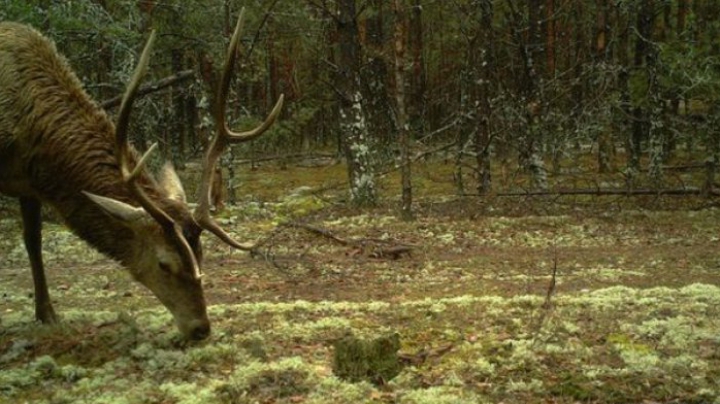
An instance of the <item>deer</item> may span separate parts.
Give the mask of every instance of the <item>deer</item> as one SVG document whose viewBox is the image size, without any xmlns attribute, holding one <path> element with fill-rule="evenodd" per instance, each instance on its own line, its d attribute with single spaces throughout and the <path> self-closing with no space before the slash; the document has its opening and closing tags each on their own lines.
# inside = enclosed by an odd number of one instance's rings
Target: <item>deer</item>
<svg viewBox="0 0 720 404">
<path fill-rule="evenodd" d="M 168 163 L 154 177 L 147 167 L 148 158 L 158 146 L 156 142 L 142 155 L 129 143 L 128 134 L 132 104 L 148 65 L 155 36 L 154 30 L 150 35 L 125 90 L 115 122 L 87 93 L 65 57 L 58 52 L 54 43 L 32 27 L 12 22 L 0 22 L 0 193 L 18 199 L 23 228 L 22 236 L 29 260 L 34 288 L 35 318 L 42 323 L 53 324 L 59 322 L 49 295 L 42 256 L 42 205 L 50 206 L 71 231 L 104 255 L 120 263 L 135 280 L 150 290 L 171 314 L 181 335 L 190 340 L 201 340 L 209 337 L 211 329 L 202 284 L 202 249 L 200 235 L 205 229 L 233 248 L 250 251 L 254 244 L 237 242 L 211 216 L 211 198 L 213 179 L 219 158 L 230 144 L 251 141 L 266 132 L 276 120 L 282 108 L 284 97 L 280 95 L 274 107 L 261 124 L 247 131 L 236 132 L 226 123 L 225 110 L 232 72 L 235 68 L 244 15 L 242 9 L 231 39 L 215 94 L 216 99 L 212 114 L 217 128 L 203 156 L 197 204 L 192 212 L 177 173 Z"/>
</svg>

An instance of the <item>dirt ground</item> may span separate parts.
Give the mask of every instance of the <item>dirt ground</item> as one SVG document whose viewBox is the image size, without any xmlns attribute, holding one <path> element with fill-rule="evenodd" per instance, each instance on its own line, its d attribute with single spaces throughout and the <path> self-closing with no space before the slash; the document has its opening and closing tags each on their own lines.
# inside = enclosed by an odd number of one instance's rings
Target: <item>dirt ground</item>
<svg viewBox="0 0 720 404">
<path fill-rule="evenodd" d="M 264 246 L 254 255 L 231 250 L 205 235 L 205 290 L 215 331 L 208 341 L 190 346 L 180 343 L 168 314 L 149 292 L 131 280 L 117 265 L 96 254 L 56 224 L 47 225 L 44 245 L 53 302 L 64 320 L 61 326 L 41 326 L 32 321 L 32 283 L 20 239 L 20 225 L 12 218 L 0 220 L 0 402 L 322 403 L 387 402 L 410 403 L 542 402 L 553 403 L 720 403 L 720 212 L 710 200 L 667 197 L 562 199 L 558 198 L 427 198 L 416 203 L 416 221 L 399 221 L 392 199 L 369 211 L 354 211 L 309 194 L 275 203 L 250 203 L 224 212 L 225 224 L 240 238 L 263 234 Z M 332 375 L 333 341 L 349 333 L 368 338 L 390 332 L 399 333 L 404 367 L 398 377 L 378 384 L 345 382 Z M 308 230 L 304 225 L 325 231 L 325 236 Z"/>
</svg>

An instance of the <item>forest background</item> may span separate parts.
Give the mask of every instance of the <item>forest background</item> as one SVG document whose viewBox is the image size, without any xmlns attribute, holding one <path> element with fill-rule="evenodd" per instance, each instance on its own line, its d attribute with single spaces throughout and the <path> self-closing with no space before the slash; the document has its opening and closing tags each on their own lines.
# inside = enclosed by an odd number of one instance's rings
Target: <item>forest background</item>
<svg viewBox="0 0 720 404">
<path fill-rule="evenodd" d="M 111 111 L 116 106 L 149 29 L 160 33 L 148 76 L 149 94 L 135 103 L 133 141 L 140 150 L 159 140 L 164 156 L 181 169 L 199 157 L 213 131 L 210 110 L 216 72 L 239 8 L 247 7 L 242 64 L 232 87 L 229 114 L 236 127 L 263 116 L 282 93 L 287 98 L 281 121 L 257 143 L 235 148 L 224 161 L 226 197 L 235 202 L 238 164 L 277 160 L 283 166 L 312 158 L 346 162 L 350 202 L 358 206 L 375 206 L 381 196 L 377 178 L 399 168 L 403 179 L 402 214 L 411 217 L 412 185 L 411 165 L 431 160 L 444 162 L 443 178 L 460 195 L 535 193 L 663 193 L 712 194 L 720 142 L 718 138 L 720 5 L 713 1 L 452 0 L 377 0 L 153 1 L 141 0 L 21 1 L 3 0 L 0 19 L 27 22 L 54 39 L 92 95 Z"/>
<path fill-rule="evenodd" d="M 215 83 L 233 25 L 242 7 L 246 11 L 240 62 L 231 85 L 227 115 L 231 127 L 241 129 L 257 123 L 284 93 L 282 116 L 261 139 L 232 147 L 222 160 L 223 181 L 217 196 L 229 203 L 214 216 L 235 237 L 259 242 L 251 254 L 231 249 L 213 237 L 204 237 L 203 282 L 214 333 L 205 341 L 190 345 L 179 339 L 170 314 L 145 288 L 55 220 L 45 220 L 43 248 L 51 294 L 63 320 L 56 327 L 34 323 L 32 285 L 16 202 L 0 196 L 0 403 L 343 403 L 464 404 L 512 402 L 537 403 L 720 403 L 720 270 L 716 173 L 720 147 L 720 2 L 711 0 L 219 0 L 0 0 L 0 19 L 29 23 L 53 40 L 97 102 L 113 114 L 151 29 L 158 37 L 132 116 L 131 140 L 140 151 L 157 141 L 161 145 L 153 169 L 171 159 L 192 196 L 202 154 L 215 129 L 211 116 Z M 359 360 L 356 375 L 344 368 L 340 348 L 354 336 L 369 344 L 379 361 Z"/>
</svg>

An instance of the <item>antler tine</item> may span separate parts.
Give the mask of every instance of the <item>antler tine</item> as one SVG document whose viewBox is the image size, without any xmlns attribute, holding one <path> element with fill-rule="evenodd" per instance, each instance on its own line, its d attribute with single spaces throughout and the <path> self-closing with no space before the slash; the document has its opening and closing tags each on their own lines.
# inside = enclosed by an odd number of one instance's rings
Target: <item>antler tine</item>
<svg viewBox="0 0 720 404">
<path fill-rule="evenodd" d="M 233 239 L 210 217 L 211 190 L 215 168 L 220 157 L 230 143 L 237 143 L 251 140 L 260 136 L 273 124 L 279 115 L 284 101 L 284 95 L 280 96 L 273 109 L 264 122 L 255 128 L 244 132 L 233 132 L 226 123 L 225 110 L 232 72 L 237 61 L 237 49 L 243 26 L 245 9 L 243 8 L 240 13 L 237 23 L 228 48 L 220 82 L 217 90 L 214 114 L 217 127 L 215 136 L 212 140 L 204 157 L 198 204 L 194 212 L 195 219 L 201 227 L 211 232 L 227 244 L 240 250 L 251 250 L 255 244 L 242 244 Z"/>
<path fill-rule="evenodd" d="M 144 75 L 149 63 L 150 53 L 156 37 L 154 29 L 148 39 L 141 55 L 140 59 L 124 93 L 118 114 L 116 126 L 116 154 L 119 161 L 124 164 L 126 159 L 128 146 L 127 133 L 132 105 L 141 80 Z M 128 165 L 122 164 L 125 168 Z"/>
<path fill-rule="evenodd" d="M 128 161 L 129 151 L 128 134 L 129 120 L 134 100 L 142 78 L 146 72 L 150 57 L 152 47 L 156 38 L 155 31 L 152 31 L 144 48 L 134 73 L 123 96 L 116 126 L 116 156 L 119 162 L 122 175 L 124 180 L 128 185 L 131 191 L 143 208 L 164 227 L 174 226 L 174 221 L 167 214 L 148 198 L 135 181 L 151 153 L 157 148 L 157 144 L 152 145 L 138 162 L 133 170 L 130 169 Z"/>
<path fill-rule="evenodd" d="M 196 280 L 201 277 L 199 265 L 191 248 L 172 218 L 146 195 L 136 180 L 150 155 L 157 147 L 157 143 L 153 144 L 137 162 L 134 169 L 131 171 L 128 163 L 129 145 L 127 133 L 129 125 L 129 119 L 133 103 L 142 78 L 148 66 L 152 47 L 156 38 L 155 31 L 152 31 L 144 48 L 134 73 L 123 96 L 116 124 L 116 157 L 119 163 L 122 176 L 131 193 L 147 213 L 159 224 L 175 243 L 185 264 L 191 266 Z"/>
<path fill-rule="evenodd" d="M 231 130 L 227 124 L 225 114 L 226 103 L 233 70 L 237 60 L 237 51 L 240 38 L 244 25 L 244 17 L 245 9 L 242 8 L 232 37 L 228 48 L 219 85 L 219 90 L 216 95 L 216 109 L 215 111 L 218 136 L 226 137 L 232 142 L 241 142 L 251 140 L 259 136 L 263 133 L 273 124 L 280 112 L 284 101 L 284 96 L 281 95 L 267 118 L 261 125 L 254 129 L 244 132 L 238 133 Z"/>
</svg>

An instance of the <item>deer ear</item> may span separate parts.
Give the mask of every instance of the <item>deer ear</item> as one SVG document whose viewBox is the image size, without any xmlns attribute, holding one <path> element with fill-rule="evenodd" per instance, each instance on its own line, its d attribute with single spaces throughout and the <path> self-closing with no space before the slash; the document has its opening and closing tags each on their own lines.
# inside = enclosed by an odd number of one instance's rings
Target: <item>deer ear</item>
<svg viewBox="0 0 720 404">
<path fill-rule="evenodd" d="M 83 191 L 82 191 L 89 199 L 95 203 L 107 213 L 120 220 L 127 222 L 135 221 L 149 216 L 147 212 L 142 208 L 133 206 L 115 199 L 102 196 Z"/>
<path fill-rule="evenodd" d="M 167 197 L 176 201 L 186 203 L 186 195 L 181 182 L 171 162 L 166 162 L 163 166 L 159 174 L 159 185 Z"/>
</svg>

